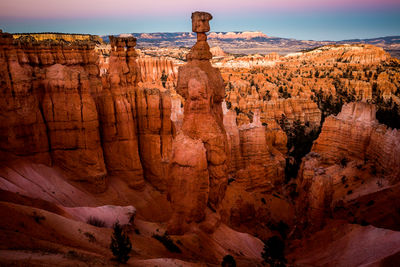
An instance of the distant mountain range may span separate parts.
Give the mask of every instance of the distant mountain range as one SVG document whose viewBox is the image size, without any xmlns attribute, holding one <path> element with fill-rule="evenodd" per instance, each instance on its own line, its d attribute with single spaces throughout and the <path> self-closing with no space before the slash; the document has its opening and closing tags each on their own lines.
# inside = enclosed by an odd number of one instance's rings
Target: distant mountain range
<svg viewBox="0 0 400 267">
<path fill-rule="evenodd" d="M 299 51 L 312 49 L 320 46 L 332 44 L 359 43 L 372 44 L 383 48 L 393 56 L 400 58 L 400 36 L 393 36 L 365 39 L 354 39 L 338 41 L 326 41 L 300 40 L 289 38 L 272 37 L 260 32 L 212 32 L 208 34 L 208 39 L 210 46 L 218 46 L 227 52 L 237 54 L 268 54 L 274 52 L 281 54 L 285 54 Z M 143 47 L 192 47 L 196 41 L 196 37 L 194 33 L 186 32 L 176 32 L 174 33 L 140 33 L 122 34 L 122 36 L 133 36 L 137 38 L 138 48 Z M 109 42 L 109 36 L 101 36 L 105 42 Z"/>
</svg>

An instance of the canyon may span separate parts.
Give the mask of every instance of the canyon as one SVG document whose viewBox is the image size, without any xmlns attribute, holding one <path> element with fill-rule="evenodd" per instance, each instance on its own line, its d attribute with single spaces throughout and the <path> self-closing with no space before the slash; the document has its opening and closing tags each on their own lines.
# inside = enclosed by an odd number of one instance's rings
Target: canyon
<svg viewBox="0 0 400 267">
<path fill-rule="evenodd" d="M 400 62 L 382 48 L 368 44 L 331 44 L 310 50 L 282 55 L 232 55 L 218 47 L 210 47 L 208 39 L 228 38 L 268 38 L 261 34 L 209 33 L 211 13 L 193 12 L 190 37 L 196 40 L 192 48 L 136 48 L 137 39 L 129 35 L 109 37 L 109 43 L 104 43 L 98 36 L 80 35 L 35 34 L 30 37 L 0 32 L 0 190 L 1 236 L 0 263 L 5 265 L 58 266 L 82 265 L 103 266 L 115 265 L 109 246 L 113 223 L 120 222 L 133 242 L 128 266 L 219 266 L 226 255 L 232 255 L 239 266 L 287 265 L 292 266 L 394 266 L 400 262 L 400 157 L 399 106 L 400 102 Z M 277 237 L 284 245 L 284 259 L 268 259 L 262 255 L 267 243 Z M 180 252 L 172 251 L 159 240 L 160 236 L 177 246 Z M 93 218 L 105 223 L 100 227 L 93 223 Z"/>
<path fill-rule="evenodd" d="M 305 51 L 324 46 L 329 45 L 358 44 L 369 44 L 383 48 L 393 56 L 399 58 L 400 55 L 399 36 L 391 36 L 366 39 L 356 39 L 337 41 L 333 41 L 327 40 L 323 41 L 311 40 L 300 40 L 292 38 L 286 38 L 274 36 L 260 32 L 245 31 L 243 32 L 209 32 L 209 42 L 211 46 L 219 46 L 226 52 L 237 54 L 257 54 L 266 55 L 272 53 L 277 53 L 281 55 L 301 51 Z M 183 47 L 190 48 L 196 41 L 195 34 L 188 32 L 171 32 L 161 33 L 128 33 L 120 35 L 122 36 L 132 36 L 138 38 L 138 45 L 140 48 L 147 47 L 153 47 L 159 49 L 167 47 Z M 109 35 L 102 35 L 101 38 L 108 42 Z"/>
</svg>

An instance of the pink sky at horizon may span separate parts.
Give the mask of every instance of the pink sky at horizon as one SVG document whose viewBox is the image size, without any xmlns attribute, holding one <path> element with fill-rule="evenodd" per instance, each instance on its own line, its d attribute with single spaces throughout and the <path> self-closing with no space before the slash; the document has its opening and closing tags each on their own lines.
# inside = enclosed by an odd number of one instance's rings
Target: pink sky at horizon
<svg viewBox="0 0 400 267">
<path fill-rule="evenodd" d="M 355 0 L 351 1 L 347 0 L 251 0 L 244 1 L 224 0 L 171 0 L 167 1 L 159 0 L 131 1 L 133 0 L 71 0 L 67 1 L 55 0 L 4 0 L 0 2 L 0 16 L 5 17 L 11 17 L 16 19 L 33 18 L 41 19 L 44 18 L 76 18 L 91 17 L 138 16 L 142 17 L 158 15 L 172 16 L 176 14 L 183 14 L 198 10 L 214 12 L 226 12 L 239 14 L 243 12 L 278 12 L 290 12 L 319 11 L 363 9 L 367 10 L 400 8 L 400 0 Z"/>
</svg>

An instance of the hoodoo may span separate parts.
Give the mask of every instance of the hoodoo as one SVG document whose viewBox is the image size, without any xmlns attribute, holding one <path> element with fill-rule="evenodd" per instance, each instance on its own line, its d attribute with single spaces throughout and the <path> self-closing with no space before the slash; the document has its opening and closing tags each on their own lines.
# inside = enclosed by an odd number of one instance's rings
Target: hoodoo
<svg viewBox="0 0 400 267">
<path fill-rule="evenodd" d="M 178 69 L 177 92 L 185 98 L 183 125 L 173 142 L 172 161 L 169 174 L 171 186 L 169 192 L 174 211 L 170 224 L 169 231 L 175 233 L 183 233 L 185 224 L 195 221 L 199 222 L 204 219 L 207 206 L 215 210 L 224 195 L 227 183 L 227 163 L 226 150 L 227 144 L 226 135 L 223 125 L 222 103 L 225 91 L 222 77 L 218 69 L 212 67 L 210 61 L 212 57 L 208 43 L 206 33 L 210 30 L 209 21 L 213 18 L 208 12 L 193 12 L 192 17 L 192 30 L 197 33 L 197 41 L 187 56 L 188 63 Z"/>
</svg>

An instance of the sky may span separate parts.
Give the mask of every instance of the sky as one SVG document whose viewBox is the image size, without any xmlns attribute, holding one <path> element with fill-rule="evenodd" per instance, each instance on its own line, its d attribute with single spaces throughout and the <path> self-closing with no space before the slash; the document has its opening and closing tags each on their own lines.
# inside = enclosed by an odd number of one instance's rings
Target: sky
<svg viewBox="0 0 400 267">
<path fill-rule="evenodd" d="M 212 31 L 261 31 L 270 36 L 293 38 L 305 40 L 339 40 L 400 35 L 400 0 L 195 0 L 43 0 L 0 0 L 0 29 L 9 33 L 22 32 L 48 32 L 87 33 L 100 35 L 126 33 L 157 32 L 176 32 L 191 31 L 191 11 L 203 11 L 210 12 L 214 18 L 210 23 Z"/>
</svg>

